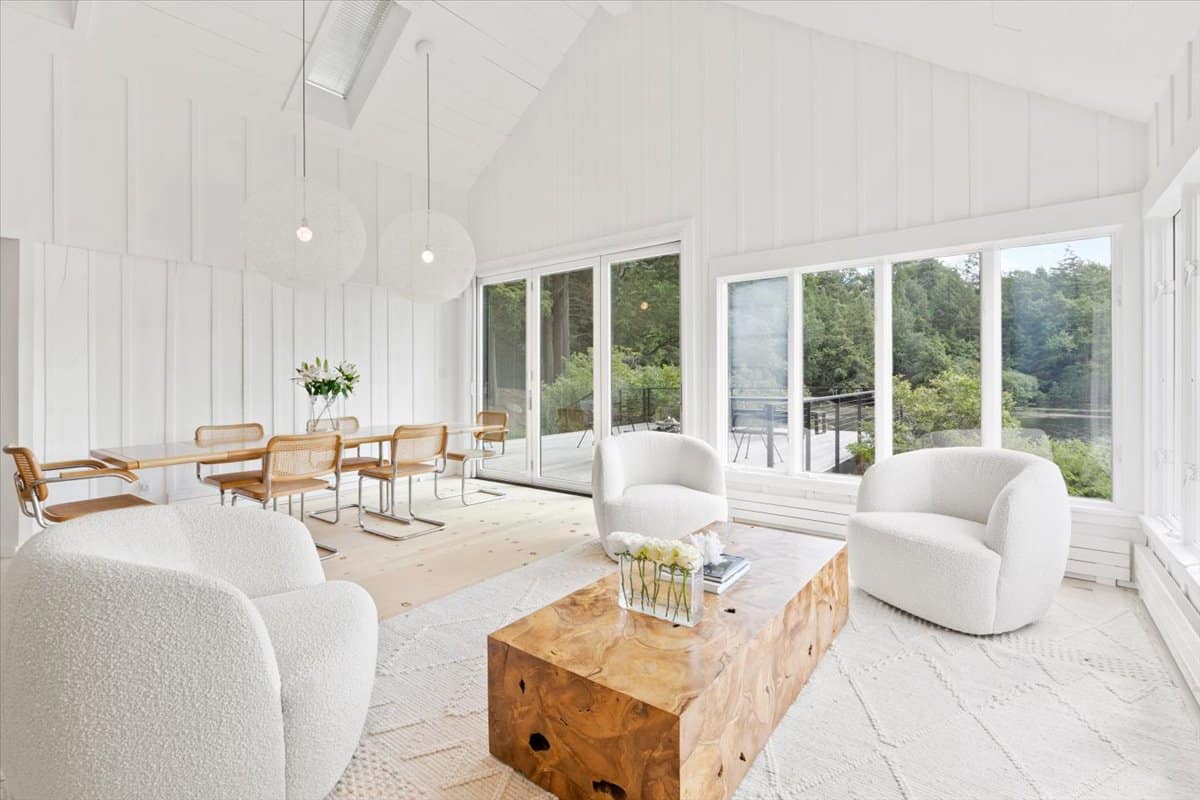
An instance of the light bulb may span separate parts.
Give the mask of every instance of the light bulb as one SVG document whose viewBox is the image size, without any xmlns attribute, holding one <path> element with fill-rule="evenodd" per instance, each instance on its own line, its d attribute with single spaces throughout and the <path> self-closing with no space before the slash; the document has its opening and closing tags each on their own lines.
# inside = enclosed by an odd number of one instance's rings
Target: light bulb
<svg viewBox="0 0 1200 800">
<path fill-rule="evenodd" d="M 429 264 L 433 263 L 435 260 L 435 255 L 433 251 L 427 247 L 421 252 L 421 259 L 424 263 Z"/>
<path fill-rule="evenodd" d="M 307 223 L 307 219 L 302 219 L 302 220 L 299 226 L 296 230 L 296 236 L 299 241 L 303 243 L 311 242 L 314 233 Z"/>
</svg>

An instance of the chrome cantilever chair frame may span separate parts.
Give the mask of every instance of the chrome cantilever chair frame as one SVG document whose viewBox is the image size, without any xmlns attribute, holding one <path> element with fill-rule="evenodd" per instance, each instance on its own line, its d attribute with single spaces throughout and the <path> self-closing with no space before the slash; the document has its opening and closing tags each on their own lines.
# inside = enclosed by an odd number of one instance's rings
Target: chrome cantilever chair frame
<svg viewBox="0 0 1200 800">
<path fill-rule="evenodd" d="M 435 490 L 438 471 L 445 469 L 447 425 L 420 425 L 416 426 L 399 426 L 394 433 L 390 446 L 391 458 L 374 472 L 369 468 L 358 471 L 358 525 L 363 531 L 395 541 L 405 541 L 442 530 L 446 527 L 446 522 L 417 515 L 413 507 L 413 477 L 417 474 L 433 473 L 435 477 Z M 425 457 L 416 454 L 403 461 L 398 460 L 401 441 L 440 437 L 440 444 Z M 396 534 L 382 529 L 368 527 L 363 519 L 365 514 L 406 525 L 421 522 L 433 527 L 405 534 Z M 395 486 L 402 465 L 408 468 L 427 467 L 419 473 L 410 472 L 406 475 L 408 484 L 407 517 L 396 514 Z M 372 478 L 379 481 L 381 489 L 386 486 L 378 511 L 365 507 L 363 500 L 363 482 L 365 478 Z M 384 469 L 389 473 L 386 477 L 381 474 Z"/>
<path fill-rule="evenodd" d="M 340 479 L 334 490 L 334 508 L 310 512 L 306 517 L 328 524 L 335 525 L 340 523 L 340 514 L 341 510 L 361 507 L 358 502 L 341 504 L 340 499 Z M 342 471 L 356 472 L 364 466 L 383 464 L 383 444 L 378 444 L 378 453 L 373 462 L 367 462 L 357 456 L 359 452 L 360 445 L 344 446 Z M 344 433 L 352 433 L 357 432 L 360 426 L 358 418 L 354 416 L 343 416 L 333 420 L 332 430 Z M 345 450 L 355 450 L 356 457 L 352 461 L 352 465 L 348 467 L 345 457 Z M 379 505 L 382 510 L 384 506 L 384 490 L 381 483 L 380 488 Z M 327 515 L 332 514 L 332 519 Z"/>
<path fill-rule="evenodd" d="M 115 467 L 95 459 L 82 459 L 41 463 L 29 448 L 8 444 L 2 451 L 14 457 L 17 469 L 13 476 L 20 511 L 25 516 L 33 519 L 43 530 L 68 519 L 100 511 L 126 507 L 154 504 L 135 495 L 123 494 L 48 505 L 49 489 L 52 484 L 112 477 L 134 484 L 140 481 L 136 473 Z M 59 473 L 53 476 L 44 475 L 46 471 Z M 52 516 L 61 516 L 56 521 Z"/>
<path fill-rule="evenodd" d="M 236 505 L 238 497 L 242 497 L 259 502 L 264 510 L 270 505 L 277 511 L 279 495 L 274 492 L 276 459 L 281 452 L 303 452 L 306 441 L 335 436 L 333 462 L 321 465 L 321 469 L 313 469 L 292 473 L 284 472 L 280 482 L 304 480 L 311 480 L 320 484 L 322 476 L 330 474 L 328 467 L 333 466 L 334 484 L 325 483 L 325 488 L 334 492 L 336 498 L 340 490 L 342 447 L 340 433 L 304 434 L 273 436 L 269 442 L 262 461 L 261 498 L 255 496 L 255 485 L 246 485 L 233 488 L 231 505 Z M 289 502 L 288 515 L 292 515 L 292 499 L 295 494 L 300 495 L 300 521 L 305 519 L 305 490 L 286 493 Z M 314 546 L 328 554 L 320 557 L 322 561 L 331 558 L 340 552 L 336 546 L 322 543 L 314 539 Z M 307 491 L 320 491 L 319 487 L 310 487 Z"/>
<path fill-rule="evenodd" d="M 457 496 L 463 506 L 479 505 L 505 498 L 508 494 L 497 489 L 480 488 L 467 492 L 466 487 L 468 464 L 477 461 L 482 462 L 490 458 L 504 455 L 508 430 L 508 413 L 503 411 L 481 411 L 476 414 L 476 424 L 481 425 L 504 425 L 503 430 L 479 432 L 472 435 L 479 448 L 459 453 L 448 453 L 440 471 L 434 473 L 434 493 L 436 498 L 440 500 L 454 499 L 454 494 L 444 495 L 440 492 L 438 482 L 439 474 L 444 474 L 450 459 L 461 464 L 460 491 Z M 499 441 L 501 448 L 499 454 L 487 447 L 488 443 Z M 468 501 L 466 497 L 479 494 L 490 495 L 488 499 Z"/>
</svg>

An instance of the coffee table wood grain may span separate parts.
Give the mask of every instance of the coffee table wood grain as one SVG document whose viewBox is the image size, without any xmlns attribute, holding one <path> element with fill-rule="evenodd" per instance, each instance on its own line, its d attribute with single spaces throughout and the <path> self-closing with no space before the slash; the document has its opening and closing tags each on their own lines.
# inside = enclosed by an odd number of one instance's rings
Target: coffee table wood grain
<svg viewBox="0 0 1200 800">
<path fill-rule="evenodd" d="M 618 608 L 615 572 L 491 634 L 488 638 L 489 746 L 492 754 L 560 798 L 617 798 L 657 800 L 729 798 L 847 620 L 849 592 L 845 544 L 841 541 L 732 523 L 712 523 L 730 550 L 752 560 L 751 572 L 722 596 L 705 594 L 705 618 L 693 629 Z"/>
</svg>

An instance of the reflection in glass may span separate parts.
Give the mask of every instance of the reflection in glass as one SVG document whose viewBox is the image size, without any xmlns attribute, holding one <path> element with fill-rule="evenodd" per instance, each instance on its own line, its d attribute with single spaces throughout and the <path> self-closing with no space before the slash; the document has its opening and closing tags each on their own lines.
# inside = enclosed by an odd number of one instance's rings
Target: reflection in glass
<svg viewBox="0 0 1200 800">
<path fill-rule="evenodd" d="M 893 447 L 895 454 L 930 447 L 981 445 L 980 420 L 980 253 L 959 256 L 923 259 L 893 264 Z"/>
<path fill-rule="evenodd" d="M 524 472 L 526 468 L 526 364 L 525 357 L 526 335 L 526 280 L 517 280 L 484 286 L 482 291 L 483 347 L 482 357 L 483 410 L 507 410 L 509 417 L 509 431 L 503 455 L 487 459 L 485 466 L 490 470 Z"/>
<path fill-rule="evenodd" d="M 808 472 L 832 472 L 859 474 L 874 462 L 874 274 L 873 268 L 850 268 L 803 274 L 804 443 L 802 470 Z"/>
<path fill-rule="evenodd" d="M 570 272 L 546 275 L 541 278 L 540 331 L 541 386 L 540 391 L 540 460 L 542 476 L 590 484 L 593 447 L 595 442 L 593 368 L 593 271 L 589 268 Z"/>
<path fill-rule="evenodd" d="M 787 467 L 788 401 L 789 364 L 788 360 L 789 308 L 788 277 L 778 277 L 732 283 L 728 288 L 729 434 L 729 458 L 731 462 L 783 471 Z"/>
<path fill-rule="evenodd" d="M 1009 249 L 1000 252 L 1002 281 L 1003 445 L 1007 448 L 1033 452 L 1056 461 L 1063 473 L 1072 496 L 1110 498 L 1112 493 L 1112 444 L 1111 269 L 1110 238 L 1103 238 Z"/>
<path fill-rule="evenodd" d="M 681 428 L 680 293 L 679 254 L 668 255 L 613 263 L 611 267 L 611 320 L 612 342 L 611 365 L 612 428 L 614 434 L 635 430 L 655 430 L 679 432 Z"/>
</svg>

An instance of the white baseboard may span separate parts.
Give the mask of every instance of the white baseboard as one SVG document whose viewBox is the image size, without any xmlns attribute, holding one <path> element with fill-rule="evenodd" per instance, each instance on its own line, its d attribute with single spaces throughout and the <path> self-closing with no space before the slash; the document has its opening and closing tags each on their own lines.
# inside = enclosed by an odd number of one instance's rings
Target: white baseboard
<svg viewBox="0 0 1200 800">
<path fill-rule="evenodd" d="M 1148 547 L 1140 545 L 1134 548 L 1134 572 L 1142 600 L 1193 694 L 1200 703 L 1200 612 L 1190 603 L 1163 564 Z"/>
</svg>

